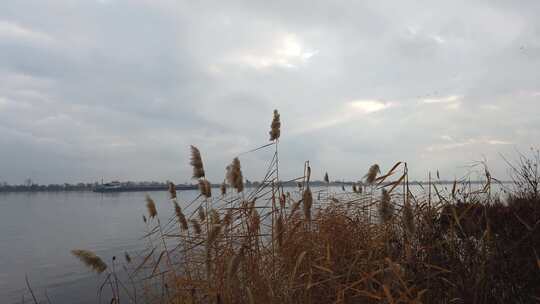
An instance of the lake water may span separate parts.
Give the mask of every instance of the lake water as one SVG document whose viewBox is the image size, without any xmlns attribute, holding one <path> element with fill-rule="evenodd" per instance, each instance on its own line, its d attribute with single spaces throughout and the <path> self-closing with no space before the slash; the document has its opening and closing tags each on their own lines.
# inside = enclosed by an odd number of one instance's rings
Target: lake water
<svg viewBox="0 0 540 304">
<path fill-rule="evenodd" d="M 30 303 L 30 295 L 26 287 L 25 275 L 28 276 L 31 286 L 39 299 L 45 299 L 45 290 L 53 304 L 76 303 L 98 303 L 97 289 L 105 277 L 91 272 L 69 253 L 73 248 L 92 250 L 109 264 L 113 256 L 123 257 L 125 250 L 133 254 L 145 247 L 145 242 L 140 238 L 145 234 L 146 228 L 141 216 L 147 213 L 144 192 L 111 193 L 107 194 L 88 192 L 43 193 L 22 193 L 0 194 L 0 303 L 12 304 L 22 302 L 23 294 L 27 303 Z M 174 212 L 166 191 L 150 192 L 156 203 L 158 214 L 164 223 Z M 179 202 L 192 201 L 199 193 L 195 191 L 178 191 Z M 339 187 L 331 190 L 337 193 L 342 191 Z"/>
<path fill-rule="evenodd" d="M 107 262 L 114 256 L 123 257 L 125 251 L 134 252 L 143 248 L 145 244 L 140 238 L 144 235 L 146 227 L 142 219 L 142 214 L 146 214 L 145 193 L 138 192 L 102 194 L 90 192 L 62 192 L 58 193 L 22 193 L 0 194 L 0 303 L 21 303 L 24 294 L 26 303 L 30 303 L 31 299 L 25 283 L 26 274 L 33 290 L 38 298 L 45 299 L 45 290 L 53 304 L 76 303 L 97 303 L 97 290 L 104 277 L 91 272 L 69 253 L 74 248 L 88 249 L 93 251 Z M 166 192 L 151 192 L 163 221 L 174 213 Z M 199 194 L 195 191 L 183 191 L 178 193 L 180 199 L 190 201 Z"/>
</svg>

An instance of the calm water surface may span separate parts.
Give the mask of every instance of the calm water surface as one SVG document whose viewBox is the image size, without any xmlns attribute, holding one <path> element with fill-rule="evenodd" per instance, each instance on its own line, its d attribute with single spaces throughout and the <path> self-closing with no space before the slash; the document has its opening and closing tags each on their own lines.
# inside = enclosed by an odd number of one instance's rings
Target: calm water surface
<svg viewBox="0 0 540 304">
<path fill-rule="evenodd" d="M 97 290 L 104 277 L 91 272 L 69 253 L 71 249 L 79 248 L 92 250 L 108 262 L 114 256 L 123 257 L 124 251 L 136 252 L 144 247 L 144 241 L 140 240 L 146 230 L 141 215 L 146 213 L 144 192 L 102 194 L 90 192 L 65 192 L 63 193 L 22 193 L 0 194 L 0 303 L 21 303 L 24 294 L 26 303 L 30 303 L 30 294 L 26 291 L 25 274 L 29 279 L 33 290 L 38 298 L 45 299 L 45 289 L 53 304 L 76 303 L 97 303 Z M 165 220 L 174 212 L 165 192 L 150 192 L 151 196 L 156 200 L 158 212 Z M 178 194 L 180 199 L 188 201 L 194 198 L 198 193 L 194 191 L 183 191 Z"/>
<path fill-rule="evenodd" d="M 0 194 L 0 303 L 21 303 L 23 294 L 27 303 L 30 303 L 30 295 L 26 289 L 25 274 L 29 279 L 32 287 L 37 296 L 43 300 L 46 291 L 53 304 L 76 303 L 98 303 L 97 290 L 104 277 L 91 272 L 69 253 L 74 248 L 93 250 L 109 264 L 112 257 L 117 256 L 122 259 L 126 249 L 133 256 L 145 247 L 145 242 L 141 238 L 145 233 L 145 225 L 142 220 L 142 215 L 147 213 L 145 205 L 145 192 L 135 192 L 103 194 L 89 192 L 72 192 L 44 193 L 24 193 Z M 159 216 L 163 222 L 175 213 L 168 197 L 168 192 L 150 192 L 156 202 Z M 178 196 L 181 202 L 191 201 L 198 195 L 198 191 L 179 191 Z M 334 192 L 341 192 L 341 188 L 334 188 Z"/>
</svg>

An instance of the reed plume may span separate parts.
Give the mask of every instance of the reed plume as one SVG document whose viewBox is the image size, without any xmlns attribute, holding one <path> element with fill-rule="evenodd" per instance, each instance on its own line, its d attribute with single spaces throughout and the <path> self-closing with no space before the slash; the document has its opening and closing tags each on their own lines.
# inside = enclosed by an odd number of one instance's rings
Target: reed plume
<svg viewBox="0 0 540 304">
<path fill-rule="evenodd" d="M 194 230 L 197 235 L 200 235 L 202 233 L 202 229 L 200 224 L 198 220 L 196 219 L 191 219 L 190 221 Z"/>
<path fill-rule="evenodd" d="M 223 223 L 224 227 L 228 227 L 232 222 L 233 217 L 232 210 L 233 209 L 228 209 L 228 210 L 223 219 Z"/>
<path fill-rule="evenodd" d="M 146 205 L 150 218 L 153 218 L 157 216 L 157 211 L 155 203 L 153 199 L 148 195 L 146 195 Z"/>
<path fill-rule="evenodd" d="M 220 224 L 221 222 L 220 216 L 218 212 L 214 209 L 212 208 L 210 211 L 210 218 L 211 222 L 213 225 Z"/>
<path fill-rule="evenodd" d="M 327 184 L 331 181 L 329 181 L 329 177 L 327 172 L 325 172 L 324 178 L 324 182 L 326 182 Z"/>
<path fill-rule="evenodd" d="M 226 195 L 227 187 L 225 182 L 223 182 L 220 187 L 221 194 L 222 196 Z"/>
<path fill-rule="evenodd" d="M 352 187 L 352 191 L 355 193 L 359 192 L 357 190 L 356 184 L 353 184 Z"/>
<path fill-rule="evenodd" d="M 394 207 L 391 201 L 391 199 L 390 195 L 386 189 L 382 189 L 381 198 L 379 206 L 379 214 L 382 221 L 386 223 L 392 219 L 394 211 Z"/>
<path fill-rule="evenodd" d="M 280 129 L 281 125 L 280 118 L 280 113 L 279 115 L 277 108 L 273 113 L 273 117 L 271 125 L 271 129 L 269 133 L 270 135 L 270 141 L 273 141 L 279 139 L 280 135 Z"/>
<path fill-rule="evenodd" d="M 174 205 L 175 213 L 177 217 L 179 223 L 182 230 L 187 231 L 188 229 L 188 223 L 186 218 L 179 205 L 176 201 L 174 201 Z"/>
<path fill-rule="evenodd" d="M 303 193 L 303 203 L 304 215 L 306 220 L 311 221 L 311 210 L 313 202 L 313 200 L 312 193 L 309 186 L 308 186 Z"/>
<path fill-rule="evenodd" d="M 203 207 L 204 206 L 199 206 L 198 210 L 198 214 L 199 220 L 201 223 L 205 221 L 206 220 L 206 216 L 205 211 Z"/>
<path fill-rule="evenodd" d="M 279 247 L 282 247 L 283 243 L 283 236 L 285 229 L 283 219 L 281 215 L 279 215 L 276 221 L 276 229 L 275 227 L 276 240 Z"/>
<path fill-rule="evenodd" d="M 203 178 L 205 176 L 205 172 L 203 166 L 203 164 L 200 152 L 198 148 L 192 145 L 190 147 L 191 151 L 191 155 L 190 162 L 193 168 L 193 179 Z"/>
<path fill-rule="evenodd" d="M 174 183 L 173 182 L 169 182 L 168 185 L 168 190 L 170 197 L 170 199 L 175 199 L 177 198 L 176 187 Z"/>
<path fill-rule="evenodd" d="M 213 226 L 212 224 L 212 228 L 210 231 L 209 236 L 208 234 L 207 245 L 209 246 L 213 244 L 219 236 L 221 232 L 222 226 L 219 224 L 214 224 Z"/>
<path fill-rule="evenodd" d="M 144 223 L 147 223 L 147 219 L 145 215 L 143 213 L 142 218 Z"/>
<path fill-rule="evenodd" d="M 92 252 L 88 250 L 84 250 L 76 249 L 71 251 L 72 254 L 84 263 L 87 267 L 91 268 L 94 272 L 100 273 L 104 272 L 107 268 L 107 266 L 100 257 L 96 255 Z"/>
<path fill-rule="evenodd" d="M 205 196 L 206 198 L 210 198 L 211 196 L 211 185 L 209 181 L 205 179 L 200 179 L 199 182 L 199 188 L 201 195 Z"/>
<path fill-rule="evenodd" d="M 226 177 L 229 184 L 237 190 L 237 192 L 242 192 L 244 187 L 240 161 L 237 157 L 235 157 L 232 162 L 228 167 L 227 165 L 227 172 Z"/>
<path fill-rule="evenodd" d="M 260 216 L 257 210 L 253 207 L 251 210 L 251 229 L 252 233 L 256 233 L 259 231 L 260 227 Z"/>
<path fill-rule="evenodd" d="M 365 177 L 368 184 L 373 184 L 377 177 L 377 174 L 380 173 L 380 168 L 378 164 L 374 164 L 369 168 L 368 172 Z"/>
</svg>

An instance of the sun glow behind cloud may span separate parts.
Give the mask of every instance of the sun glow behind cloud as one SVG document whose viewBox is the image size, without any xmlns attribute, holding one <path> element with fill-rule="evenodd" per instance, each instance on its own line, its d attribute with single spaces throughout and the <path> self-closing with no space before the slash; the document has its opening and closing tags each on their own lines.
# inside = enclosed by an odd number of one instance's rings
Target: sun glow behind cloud
<svg viewBox="0 0 540 304">
<path fill-rule="evenodd" d="M 250 51 L 244 52 L 239 55 L 235 56 L 234 60 L 242 64 L 258 69 L 262 69 L 275 67 L 288 68 L 297 68 L 302 65 L 307 63 L 314 56 L 318 54 L 318 50 L 306 49 L 301 43 L 299 38 L 293 34 L 286 34 L 278 38 L 272 49 L 260 51 Z"/>
</svg>

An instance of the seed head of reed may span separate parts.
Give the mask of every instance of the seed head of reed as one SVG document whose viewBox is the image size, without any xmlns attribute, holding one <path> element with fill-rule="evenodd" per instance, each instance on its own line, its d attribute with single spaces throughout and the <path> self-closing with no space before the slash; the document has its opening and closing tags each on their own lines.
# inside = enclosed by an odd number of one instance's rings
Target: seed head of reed
<svg viewBox="0 0 540 304">
<path fill-rule="evenodd" d="M 359 192 L 357 190 L 356 184 L 353 184 L 352 187 L 352 191 L 355 193 Z"/>
<path fill-rule="evenodd" d="M 190 221 L 194 230 L 197 235 L 200 235 L 202 233 L 202 229 L 200 224 L 198 220 L 196 219 L 191 219 Z"/>
<path fill-rule="evenodd" d="M 311 211 L 313 200 L 312 193 L 309 186 L 308 186 L 303 193 L 303 200 L 302 198 L 303 204 L 304 216 L 307 221 L 311 221 Z"/>
<path fill-rule="evenodd" d="M 199 188 L 201 195 L 205 196 L 206 198 L 210 198 L 211 196 L 211 185 L 209 181 L 205 179 L 200 179 L 199 182 Z"/>
<path fill-rule="evenodd" d="M 173 182 L 169 182 L 168 185 L 168 190 L 170 197 L 171 201 L 172 199 L 176 199 L 177 195 L 176 191 L 176 187 L 174 183 Z"/>
<path fill-rule="evenodd" d="M 277 109 L 273 111 L 273 117 L 271 125 L 271 129 L 269 133 L 270 135 L 270 141 L 273 141 L 279 139 L 280 135 L 280 130 L 281 124 L 280 119 L 280 115 Z"/>
<path fill-rule="evenodd" d="M 190 163 L 193 168 L 193 178 L 195 179 L 202 178 L 205 176 L 205 172 L 203 166 L 203 164 L 200 152 L 198 148 L 192 145 L 190 146 L 191 152 L 191 154 Z"/>
<path fill-rule="evenodd" d="M 147 223 L 147 219 L 145 215 L 143 213 L 142 218 L 144 223 Z"/>
<path fill-rule="evenodd" d="M 88 267 L 92 269 L 94 271 L 98 273 L 101 273 L 107 269 L 107 266 L 100 257 L 96 255 L 92 252 L 88 250 L 84 250 L 76 249 L 71 251 L 72 254 L 80 260 Z"/>
<path fill-rule="evenodd" d="M 325 172 L 324 178 L 324 182 L 326 182 L 327 184 L 331 181 L 329 181 L 329 177 L 327 172 Z"/>
<path fill-rule="evenodd" d="M 388 222 L 392 219 L 394 211 L 394 207 L 391 201 L 391 197 L 387 190 L 386 189 L 382 189 L 381 198 L 379 206 L 379 215 L 381 219 L 384 223 Z"/>
<path fill-rule="evenodd" d="M 251 224 L 250 228 L 252 233 L 256 233 L 259 231 L 260 227 L 260 216 L 256 208 L 252 208 L 251 211 Z"/>
<path fill-rule="evenodd" d="M 281 247 L 283 244 L 283 239 L 284 231 L 285 231 L 283 219 L 281 215 L 279 215 L 276 221 L 275 232 L 274 232 L 276 236 L 276 241 L 279 247 Z"/>
<path fill-rule="evenodd" d="M 222 196 L 226 195 L 227 187 L 225 182 L 223 182 L 220 187 L 221 194 Z"/>
<path fill-rule="evenodd" d="M 408 196 L 403 207 L 402 216 L 403 225 L 406 231 L 409 235 L 413 235 L 416 229 L 414 218 L 414 214 L 413 209 L 408 198 Z"/>
<path fill-rule="evenodd" d="M 285 193 L 282 193 L 279 199 L 280 204 L 280 208 L 283 209 L 285 208 L 287 199 Z"/>
<path fill-rule="evenodd" d="M 222 223 L 224 227 L 229 227 L 227 226 L 231 225 L 233 218 L 233 213 L 232 209 L 228 209 L 227 212 L 224 217 Z"/>
<path fill-rule="evenodd" d="M 244 187 L 243 181 L 243 177 L 241 169 L 241 165 L 239 160 L 236 156 L 230 165 L 226 167 L 227 171 L 226 178 L 229 184 L 237 190 L 237 192 L 242 192 Z"/>
<path fill-rule="evenodd" d="M 214 209 L 212 208 L 210 211 L 210 219 L 212 224 L 215 225 L 220 224 L 221 222 L 220 216 L 218 212 Z"/>
<path fill-rule="evenodd" d="M 186 218 L 181 209 L 179 205 L 176 201 L 174 201 L 174 205 L 175 213 L 177 217 L 179 223 L 182 230 L 187 231 L 188 229 L 188 223 Z"/>
<path fill-rule="evenodd" d="M 208 236 L 207 243 L 208 246 L 211 246 L 216 240 L 219 236 L 221 232 L 222 226 L 219 224 L 213 224 L 212 227 Z"/>
<path fill-rule="evenodd" d="M 357 184 L 357 192 L 361 194 L 363 191 L 363 184 L 360 180 Z"/>
<path fill-rule="evenodd" d="M 146 195 L 146 205 L 150 218 L 154 218 L 157 214 L 157 211 L 155 203 L 153 199 L 148 195 Z"/>
<path fill-rule="evenodd" d="M 201 206 L 200 205 L 198 209 L 198 213 L 199 221 L 202 222 L 200 223 L 205 222 L 206 218 L 205 210 L 204 209 L 202 205 Z"/>
<path fill-rule="evenodd" d="M 375 181 L 377 177 L 377 174 L 380 173 L 380 168 L 378 164 L 374 164 L 369 168 L 368 172 L 365 177 L 368 184 L 373 184 Z"/>
</svg>

